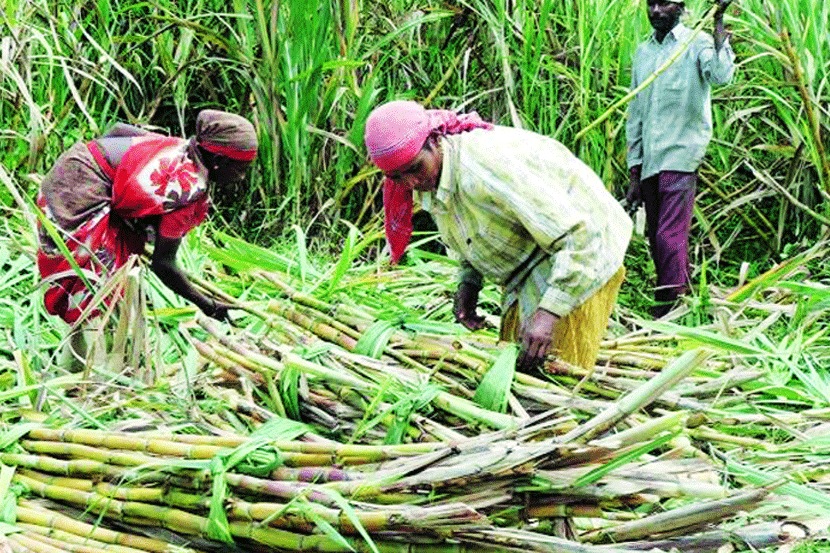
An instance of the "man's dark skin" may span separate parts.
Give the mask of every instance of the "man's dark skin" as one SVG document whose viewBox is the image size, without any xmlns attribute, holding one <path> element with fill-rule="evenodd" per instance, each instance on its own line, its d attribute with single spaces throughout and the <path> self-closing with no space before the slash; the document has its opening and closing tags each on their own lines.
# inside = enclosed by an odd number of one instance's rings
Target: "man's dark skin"
<svg viewBox="0 0 830 553">
<path fill-rule="evenodd" d="M 662 43 L 666 36 L 679 22 L 681 16 L 685 10 L 685 4 L 673 2 L 666 0 L 647 0 L 648 18 L 655 32 L 655 38 L 658 42 Z M 714 14 L 714 29 L 713 38 L 716 51 L 720 51 L 729 35 L 725 30 L 723 16 L 726 10 L 733 0 L 716 0 L 717 8 Z M 633 208 L 642 204 L 642 199 L 640 186 L 642 165 L 637 165 L 630 168 L 630 184 L 626 199 L 628 205 Z"/>
<path fill-rule="evenodd" d="M 192 284 L 185 273 L 176 263 L 176 256 L 182 240 L 162 237 L 158 231 L 159 217 L 149 218 L 154 228 L 155 239 L 150 268 L 166 286 L 179 295 L 195 304 L 205 314 L 218 320 L 229 320 L 228 312 L 233 306 L 213 299 L 199 292 Z M 218 186 L 232 185 L 244 179 L 249 163 L 235 160 L 208 152 L 196 144 L 191 155 L 196 155 L 208 171 L 208 181 Z M 148 134 L 144 130 L 130 125 L 118 124 L 105 135 L 96 141 L 113 167 L 117 167 L 126 151 L 132 144 L 132 138 Z"/>
</svg>

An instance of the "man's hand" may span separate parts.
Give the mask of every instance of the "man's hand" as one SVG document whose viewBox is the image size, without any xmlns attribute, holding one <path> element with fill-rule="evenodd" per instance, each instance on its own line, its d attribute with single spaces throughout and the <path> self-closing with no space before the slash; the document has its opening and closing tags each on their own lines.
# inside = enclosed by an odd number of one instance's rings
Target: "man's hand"
<svg viewBox="0 0 830 553">
<path fill-rule="evenodd" d="M 556 315 L 541 308 L 536 310 L 532 317 L 527 323 L 521 337 L 521 349 L 517 363 L 519 369 L 527 370 L 541 365 L 545 358 L 550 348 L 553 330 L 560 318 Z"/>
<path fill-rule="evenodd" d="M 630 172 L 629 188 L 625 198 L 625 207 L 628 213 L 631 215 L 637 210 L 642 203 L 641 178 L 641 165 L 631 167 Z"/>
<path fill-rule="evenodd" d="M 457 321 L 470 330 L 477 330 L 486 327 L 485 317 L 477 315 L 477 308 L 479 289 L 468 283 L 461 282 L 455 294 L 453 312 Z"/>
<path fill-rule="evenodd" d="M 730 38 L 731 34 L 726 31 L 723 20 L 723 16 L 726 10 L 733 0 L 716 0 L 717 8 L 714 14 L 714 29 L 713 38 L 716 52 L 720 51 L 725 43 Z"/>
<path fill-rule="evenodd" d="M 730 4 L 731 4 L 733 0 L 716 0 L 717 9 L 714 15 L 715 18 L 721 18 Z"/>
</svg>

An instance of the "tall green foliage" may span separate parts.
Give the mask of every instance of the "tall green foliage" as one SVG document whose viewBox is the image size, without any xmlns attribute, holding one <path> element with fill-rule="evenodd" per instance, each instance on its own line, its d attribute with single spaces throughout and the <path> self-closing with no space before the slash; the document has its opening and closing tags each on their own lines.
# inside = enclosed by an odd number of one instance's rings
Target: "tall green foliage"
<svg viewBox="0 0 830 553">
<path fill-rule="evenodd" d="M 298 223 L 310 237 L 343 233 L 342 218 L 363 226 L 376 219 L 379 181 L 367 163 L 361 137 L 367 114 L 378 102 L 397 97 L 415 98 L 436 107 L 474 109 L 498 123 L 520 125 L 555 137 L 578 153 L 618 193 L 626 185 L 624 105 L 591 131 L 579 134 L 627 92 L 633 48 L 650 33 L 643 2 L 586 0 L 567 2 L 519 0 L 393 0 L 385 3 L 360 0 L 234 0 L 231 4 L 214 0 L 83 3 L 10 0 L 4 9 L 0 73 L 0 146 L 6 166 L 33 192 L 27 173 L 44 173 L 62 150 L 79 138 L 90 138 L 116 120 L 153 125 L 181 135 L 191 132 L 196 112 L 203 107 L 223 107 L 255 119 L 262 143 L 249 189 L 217 195 L 223 218 L 249 237 L 267 239 Z M 812 240 L 828 220 L 827 89 L 830 60 L 830 8 L 820 0 L 744 0 L 730 9 L 727 21 L 740 62 L 735 82 L 715 92 L 716 137 L 703 168 L 696 238 L 706 256 L 735 250 L 738 256 L 778 254 L 790 244 Z M 688 1 L 690 22 L 697 22 L 709 5 Z"/>
</svg>

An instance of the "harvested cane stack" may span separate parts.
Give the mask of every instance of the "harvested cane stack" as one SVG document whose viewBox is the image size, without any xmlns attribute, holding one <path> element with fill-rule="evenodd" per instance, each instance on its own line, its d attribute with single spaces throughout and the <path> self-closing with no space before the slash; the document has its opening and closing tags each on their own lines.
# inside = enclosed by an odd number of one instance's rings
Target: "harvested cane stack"
<svg viewBox="0 0 830 553">
<path fill-rule="evenodd" d="M 234 405 L 254 425 L 275 415 L 303 420 L 328 437 L 342 441 L 372 443 L 459 441 L 484 432 L 522 427 L 538 413 L 548 413 L 546 431 L 533 439 L 604 447 L 613 452 L 580 468 L 563 482 L 541 462 L 536 478 L 543 474 L 563 490 L 560 497 L 546 496 L 546 508 L 576 522 L 574 534 L 552 526 L 547 530 L 595 543 L 648 539 L 641 547 L 682 545 L 683 550 L 694 550 L 695 539 L 651 541 L 666 535 L 690 535 L 713 521 L 706 516 L 695 523 L 697 502 L 737 495 L 741 508 L 727 503 L 725 515 L 734 514 L 756 502 L 768 491 L 783 492 L 805 505 L 811 503 L 830 510 L 830 497 L 813 487 L 785 482 L 789 468 L 780 458 L 792 449 L 794 459 L 803 448 L 798 438 L 777 446 L 760 438 L 780 423 L 797 426 L 805 436 L 818 432 L 827 413 L 819 408 L 790 411 L 793 402 L 781 401 L 763 368 L 737 357 L 696 358 L 689 370 L 657 387 L 648 386 L 669 373 L 681 339 L 675 327 L 660 333 L 640 331 L 604 344 L 598 369 L 593 372 L 551 361 L 542 375 L 513 372 L 510 356 L 488 335 L 460 333 L 449 326 L 391 317 L 381 308 L 359 303 L 359 293 L 352 293 L 345 303 L 329 302 L 330 294 L 311 295 L 294 289 L 290 272 L 253 270 L 257 286 L 269 285 L 267 309 L 246 308 L 268 324 L 265 332 L 229 333 L 203 322 L 204 334 L 193 342 L 217 370 L 218 384 L 231 387 L 209 391 Z M 395 296 L 398 305 L 416 303 L 412 286 L 399 272 L 374 273 L 369 284 Z M 766 352 L 704 330 L 692 329 L 687 333 L 701 343 L 734 348 L 741 354 Z M 634 476 L 621 468 L 648 459 L 678 463 Z M 664 514 L 675 522 L 655 518 L 656 532 L 650 518 L 632 514 L 632 507 L 643 513 L 680 506 L 691 508 Z M 815 482 L 827 476 L 827 469 L 814 466 L 798 475 Z M 747 534 L 778 533 L 779 524 L 748 526 Z M 585 506 L 576 501 L 595 482 L 603 482 Z M 735 479 L 732 485 L 757 486 L 742 494 L 722 480 L 725 472 Z M 783 302 L 795 300 L 784 295 L 771 308 L 776 318 Z M 295 384 L 265 393 L 271 381 Z M 715 530 L 699 542 L 712 544 L 723 531 Z M 532 519 L 545 509 L 535 507 L 521 515 Z M 618 500 L 631 490 L 638 499 L 628 502 Z M 608 504 L 595 499 L 613 488 Z M 757 290 L 762 285 L 755 281 L 745 288 Z M 781 501 L 774 492 L 766 503 Z M 522 517 L 501 522 L 516 524 Z M 793 514 L 783 509 L 779 517 Z"/>
<path fill-rule="evenodd" d="M 10 535 L 12 551 L 52 551 L 56 540 L 67 551 L 173 551 L 166 539 L 192 550 L 214 550 L 220 543 L 235 543 L 256 551 L 260 545 L 280 551 L 594 551 L 592 547 L 552 536 L 551 528 L 568 516 L 599 517 L 604 510 L 642 505 L 648 493 L 700 498 L 694 507 L 618 524 L 589 534 L 586 541 L 626 541 L 675 530 L 701 527 L 759 503 L 768 492 L 763 489 L 730 494 L 714 482 L 678 484 L 677 473 L 712 473 L 712 465 L 668 460 L 639 466 L 612 478 L 596 469 L 615 452 L 607 447 L 538 439 L 549 431 L 551 421 L 540 418 L 528 426 L 467 439 L 455 444 L 432 443 L 391 446 L 342 445 L 308 437 L 303 441 L 277 441 L 261 437 L 132 434 L 86 430 L 28 429 L 12 452 L 0 454 L 2 465 L 15 467 L 11 482 L 42 501 L 20 498 L 15 514 L 21 531 Z M 143 528 L 151 537 L 103 529 L 111 525 L 116 528 Z M 588 434 L 601 423 L 602 416 L 576 429 L 578 434 Z M 641 442 L 623 445 L 624 452 L 644 448 Z M 625 543 L 603 551 L 628 551 Z M 76 522 L 82 512 L 92 523 Z M 514 528 L 498 528 L 495 520 Z"/>
<path fill-rule="evenodd" d="M 330 290 L 316 295 L 294 289 L 290 273 L 255 269 L 246 285 L 245 330 L 198 319 L 179 328 L 205 362 L 193 384 L 189 432 L 210 432 L 214 436 L 165 432 L 126 433 L 21 427 L 2 440 L 5 489 L 18 520 L 5 542 L 13 551 L 131 551 L 215 551 L 635 551 L 646 550 L 715 551 L 728 542 L 758 548 L 802 538 L 808 531 L 783 504 L 796 501 L 803 521 L 830 511 L 830 498 L 815 483 L 827 477 L 826 463 L 799 464 L 807 451 L 820 456 L 826 443 L 809 439 L 828 416 L 822 408 L 778 409 L 778 390 L 767 384 L 768 375 L 743 357 L 714 356 L 701 349 L 675 354 L 681 336 L 638 332 L 605 344 L 599 368 L 592 372 L 551 361 L 540 374 L 515 372 L 515 351 L 497 343 L 490 333 L 467 334 L 454 325 L 389 315 L 383 303 L 415 304 L 400 273 L 362 276 L 368 287 L 386 289 L 379 301 L 363 304 L 359 291 L 345 297 Z M 770 444 L 752 434 L 755 428 L 793 428 L 789 439 Z M 446 299 L 422 307 L 429 312 L 446 303 Z M 699 342 L 719 340 L 699 330 Z M 144 422 L 164 429 L 167 424 L 144 417 Z"/>
</svg>

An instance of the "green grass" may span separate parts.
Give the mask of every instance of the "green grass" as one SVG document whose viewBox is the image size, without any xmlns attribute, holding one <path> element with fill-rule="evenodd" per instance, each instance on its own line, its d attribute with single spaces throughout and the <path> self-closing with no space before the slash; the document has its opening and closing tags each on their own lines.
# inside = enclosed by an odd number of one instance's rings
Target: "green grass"
<svg viewBox="0 0 830 553">
<path fill-rule="evenodd" d="M 809 541 L 797 545 L 792 549 L 793 553 L 825 553 L 830 552 L 830 545 L 823 541 Z"/>
</svg>

